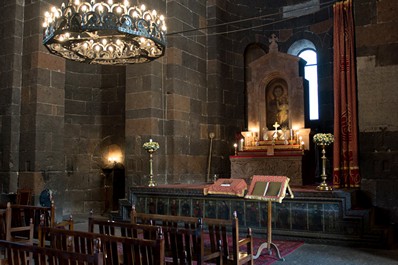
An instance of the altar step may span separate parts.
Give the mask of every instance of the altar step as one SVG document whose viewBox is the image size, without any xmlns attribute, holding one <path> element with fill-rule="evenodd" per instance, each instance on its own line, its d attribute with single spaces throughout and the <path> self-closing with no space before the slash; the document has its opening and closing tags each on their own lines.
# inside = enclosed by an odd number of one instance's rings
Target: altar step
<svg viewBox="0 0 398 265">
<path fill-rule="evenodd" d="M 277 239 L 302 240 L 309 243 L 321 243 L 383 248 L 390 248 L 396 245 L 397 228 L 387 224 L 378 224 L 375 216 L 375 209 L 366 205 L 362 205 L 358 199 L 360 190 L 338 190 L 330 192 L 320 192 L 312 187 L 293 187 L 294 198 L 285 198 L 282 203 L 272 203 L 272 236 Z M 235 196 L 207 195 L 193 189 L 163 190 L 143 187 L 130 188 L 129 197 L 119 200 L 119 211 L 112 213 L 113 220 L 129 220 L 131 207 L 134 202 L 138 212 L 195 216 L 202 215 L 213 218 L 230 218 L 233 211 L 237 210 L 242 232 L 249 226 L 257 236 L 267 237 L 267 202 L 250 200 Z"/>
</svg>

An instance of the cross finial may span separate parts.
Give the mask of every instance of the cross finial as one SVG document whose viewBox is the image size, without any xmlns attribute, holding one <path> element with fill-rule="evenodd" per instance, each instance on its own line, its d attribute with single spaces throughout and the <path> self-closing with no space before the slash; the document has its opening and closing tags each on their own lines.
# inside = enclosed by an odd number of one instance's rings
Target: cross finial
<svg viewBox="0 0 398 265">
<path fill-rule="evenodd" d="M 281 126 L 279 125 L 278 122 L 274 122 L 276 123 L 272 126 L 275 128 L 276 131 L 278 128 L 279 127 Z"/>
<path fill-rule="evenodd" d="M 272 52 L 278 52 L 278 43 L 277 45 L 278 38 L 274 33 L 273 35 L 272 33 L 271 38 L 269 38 L 270 45 L 269 46 L 269 51 Z"/>
</svg>

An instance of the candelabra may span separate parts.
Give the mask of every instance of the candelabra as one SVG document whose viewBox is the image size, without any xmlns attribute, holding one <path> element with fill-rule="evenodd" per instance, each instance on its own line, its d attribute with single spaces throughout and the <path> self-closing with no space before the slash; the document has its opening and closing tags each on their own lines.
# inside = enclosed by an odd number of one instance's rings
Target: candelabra
<svg viewBox="0 0 398 265">
<path fill-rule="evenodd" d="M 148 152 L 149 156 L 149 181 L 148 185 L 149 187 L 153 187 L 157 185 L 156 184 L 153 179 L 153 154 L 158 148 L 159 150 L 159 144 L 156 142 L 152 141 L 152 139 L 149 140 L 151 141 L 144 143 L 143 148 Z"/>
<path fill-rule="evenodd" d="M 148 186 L 151 187 L 156 186 L 156 184 L 153 179 L 153 153 L 156 151 L 153 149 L 148 149 L 147 151 L 149 154 L 149 181 Z"/>
<path fill-rule="evenodd" d="M 320 185 L 317 188 L 317 190 L 326 191 L 331 191 L 333 187 L 329 187 L 326 182 L 327 177 L 326 172 L 326 152 L 325 148 L 334 142 L 334 136 L 329 133 L 325 134 L 323 133 L 319 133 L 314 136 L 313 141 L 319 146 L 321 146 L 322 150 L 322 158 L 321 156 L 322 162 L 322 172 L 321 177 L 322 181 Z"/>
<path fill-rule="evenodd" d="M 322 149 L 322 158 L 321 156 L 322 162 L 322 172 L 321 177 L 322 181 L 318 187 L 317 185 L 317 190 L 326 191 L 331 191 L 332 189 L 332 187 L 328 186 L 328 184 L 326 182 L 327 177 L 326 172 L 326 149 L 325 151 L 326 145 L 321 145 Z"/>
</svg>

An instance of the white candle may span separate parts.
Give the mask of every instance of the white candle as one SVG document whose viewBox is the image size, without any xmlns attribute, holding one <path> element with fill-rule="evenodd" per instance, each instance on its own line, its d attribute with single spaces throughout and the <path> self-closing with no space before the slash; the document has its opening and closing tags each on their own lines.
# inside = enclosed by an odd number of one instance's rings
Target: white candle
<svg viewBox="0 0 398 265">
<path fill-rule="evenodd" d="M 244 143 L 244 139 L 242 139 L 244 138 L 240 139 L 238 149 L 239 151 L 243 151 Z"/>
<path fill-rule="evenodd" d="M 151 142 L 152 142 L 152 139 L 148 140 Z"/>
</svg>

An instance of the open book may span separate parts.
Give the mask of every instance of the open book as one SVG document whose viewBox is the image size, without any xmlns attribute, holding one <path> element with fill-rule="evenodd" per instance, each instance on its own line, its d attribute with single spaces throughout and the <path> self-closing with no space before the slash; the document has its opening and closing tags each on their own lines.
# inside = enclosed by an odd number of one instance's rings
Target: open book
<svg viewBox="0 0 398 265">
<path fill-rule="evenodd" d="M 253 176 L 248 192 L 245 198 L 252 199 L 271 201 L 276 201 L 280 203 L 282 202 L 288 191 L 288 193 L 292 199 L 294 197 L 289 185 L 290 178 L 284 176 Z"/>
</svg>

